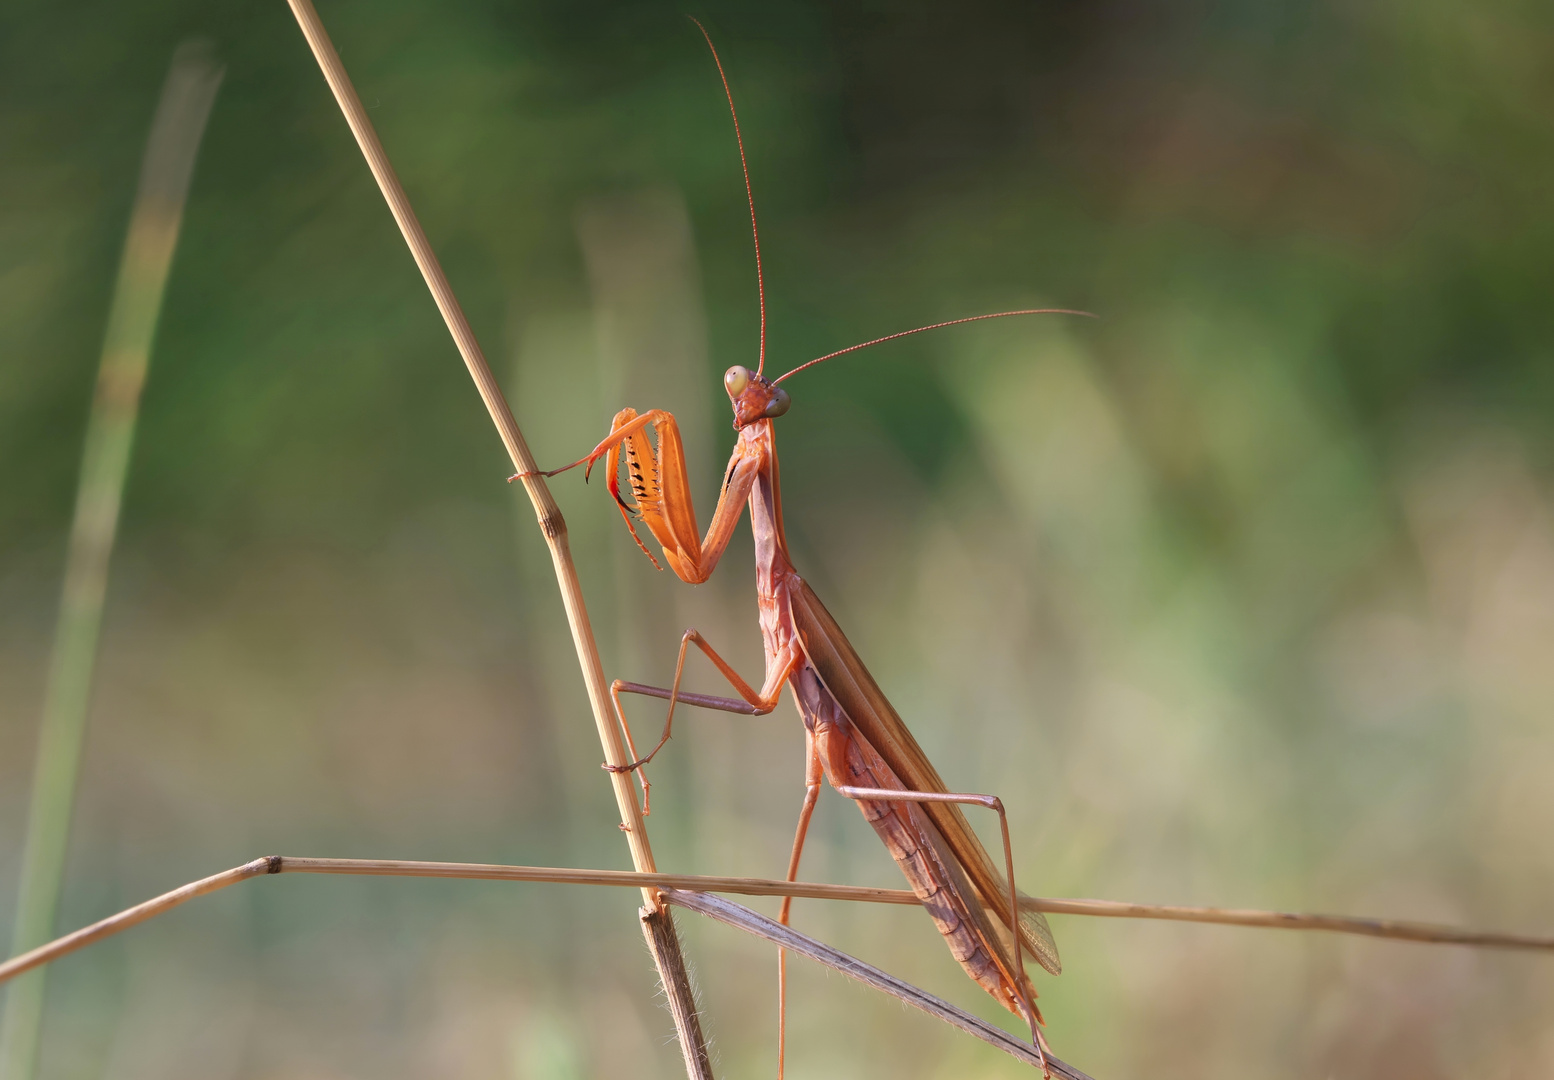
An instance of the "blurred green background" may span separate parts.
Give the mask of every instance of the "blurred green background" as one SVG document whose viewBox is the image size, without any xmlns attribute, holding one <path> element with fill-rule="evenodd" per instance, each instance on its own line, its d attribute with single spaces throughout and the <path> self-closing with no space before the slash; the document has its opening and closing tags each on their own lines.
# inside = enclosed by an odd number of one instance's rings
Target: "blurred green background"
<svg viewBox="0 0 1554 1080">
<path fill-rule="evenodd" d="M 721 48 L 741 111 L 765 245 L 773 368 L 927 321 L 1025 305 L 1085 306 L 1102 321 L 1012 320 L 945 331 L 848 357 L 798 377 L 779 434 L 793 553 L 953 787 L 1001 793 L 1011 810 L 1021 884 L 1039 894 L 1359 913 L 1554 930 L 1554 302 L 1554 7 L 1526 0 L 1461 3 L 713 3 L 695 8 Z M 267 853 L 626 867 L 627 857 L 542 540 L 458 357 L 284 3 L 46 4 L 17 0 L 0 13 L 0 925 L 9 926 L 31 764 L 81 442 L 114 273 L 154 103 L 176 43 L 204 34 L 227 66 L 196 172 L 147 388 L 113 575 L 60 927 L 67 930 L 177 884 Z M 758 309 L 738 160 L 715 68 L 678 4 L 327 1 L 323 15 L 542 463 L 561 464 L 592 446 L 623 403 L 680 416 L 704 520 L 732 437 L 718 373 L 754 359 Z M 43 1077 L 676 1077 L 681 1067 L 626 891 L 483 883 L 287 878 L 245 884 L 58 964 L 51 976 Z M 1054 918 L 1067 973 L 1037 980 L 1056 1052 L 1097 1077 L 1523 1077 L 1554 1072 L 1554 963 L 1542 958 L 1277 932 Z M 651 837 L 664 870 L 780 877 L 803 787 L 800 724 L 786 703 L 765 720 L 687 713 L 656 769 Z M 695 590 L 654 571 L 628 538 L 601 484 L 556 481 L 611 677 L 666 680 L 682 628 L 696 624 L 747 673 L 760 668 L 746 527 L 714 582 Z M 788 1062 L 794 1077 L 1030 1075 L 979 1044 L 796 960 Z M 767 947 L 680 916 L 722 1076 L 774 1072 L 775 957 Z M 798 902 L 797 926 L 993 1018 L 919 912 Z M 895 885 L 898 873 L 854 809 L 825 794 L 802 876 Z M 657 727 L 658 706 L 634 701 L 640 731 Z"/>
</svg>

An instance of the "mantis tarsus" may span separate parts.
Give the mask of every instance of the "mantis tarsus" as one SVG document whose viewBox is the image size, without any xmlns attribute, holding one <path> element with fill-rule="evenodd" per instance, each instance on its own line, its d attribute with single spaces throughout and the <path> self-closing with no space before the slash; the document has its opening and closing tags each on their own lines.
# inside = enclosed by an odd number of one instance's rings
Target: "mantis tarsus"
<svg viewBox="0 0 1554 1080">
<path fill-rule="evenodd" d="M 724 376 L 738 436 L 707 533 L 700 540 L 679 431 L 672 413 L 625 408 L 616 414 L 609 436 L 572 467 L 605 458 L 609 487 L 638 546 L 658 565 L 636 530 L 635 516 L 660 544 L 666 564 L 686 583 L 702 583 L 712 575 L 748 502 L 756 551 L 757 599 L 766 660 L 763 684 L 752 688 L 695 628 L 682 636 L 672 687 L 664 688 L 617 680 L 611 688 L 618 714 L 631 742 L 620 694 L 640 694 L 669 700 L 663 734 L 651 751 L 616 769 L 641 770 L 670 737 L 677 702 L 752 716 L 772 712 L 787 684 L 805 725 L 807 752 L 805 791 L 787 876 L 794 880 L 823 775 L 837 792 L 855 801 L 883 841 L 967 973 L 1005 1007 L 1028 1020 L 1033 1043 L 1044 1049 L 1034 988 L 1022 964 L 1028 954 L 1055 975 L 1061 966 L 1050 930 L 1039 912 L 1021 910 L 1013 880 L 1012 854 L 1004 806 L 994 795 L 951 793 L 878 686 L 840 628 L 791 563 L 783 523 L 773 420 L 789 411 L 790 397 L 777 383 L 813 364 L 881 342 L 943 326 L 1014 315 L 1088 313 L 1054 309 L 1001 312 L 933 324 L 870 341 L 817 358 L 773 380 L 765 376 L 765 303 L 753 195 L 736 113 L 734 123 L 750 206 L 761 310 L 759 362 L 755 371 L 735 365 Z M 739 695 L 734 698 L 685 693 L 679 689 L 688 649 L 693 644 L 708 657 Z M 985 806 L 999 814 L 1006 863 L 1001 874 L 960 810 L 961 805 Z M 697 22 L 712 52 L 733 114 L 732 93 L 710 37 Z M 631 503 L 618 489 L 622 456 L 629 476 Z M 783 901 L 780 920 L 788 921 L 791 900 Z M 784 1058 L 779 1024 L 779 1077 Z M 785 968 L 780 961 L 779 984 L 785 988 Z M 642 779 L 645 804 L 650 785 Z"/>
</svg>

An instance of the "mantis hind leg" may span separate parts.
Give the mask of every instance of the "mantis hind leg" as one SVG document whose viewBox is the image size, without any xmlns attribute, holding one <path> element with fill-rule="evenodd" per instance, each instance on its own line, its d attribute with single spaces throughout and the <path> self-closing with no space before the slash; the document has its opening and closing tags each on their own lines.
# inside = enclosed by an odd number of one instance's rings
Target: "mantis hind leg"
<svg viewBox="0 0 1554 1080">
<path fill-rule="evenodd" d="M 964 793 L 922 792 L 889 788 L 868 788 L 843 785 L 832 785 L 838 793 L 854 801 L 881 802 L 951 803 L 982 806 L 996 811 L 1000 822 L 1009 891 L 1010 913 L 1018 913 L 1018 894 L 1015 885 L 1010 834 L 1006 811 L 1001 800 L 994 795 Z M 1030 1027 L 1032 1042 L 1042 1062 L 1044 1076 L 1050 1080 L 1050 1070 L 1045 1062 L 1048 1048 L 1039 1028 L 1041 1021 L 1039 1012 L 1028 994 L 1023 964 L 1021 936 L 1017 920 L 1011 931 L 1014 947 L 1014 962 L 1011 977 L 1015 997 Z"/>
<path fill-rule="evenodd" d="M 818 798 L 823 774 L 821 760 L 812 734 L 806 730 L 806 790 L 798 822 L 786 878 L 787 882 L 796 881 L 800 861 L 808 829 Z M 786 950 L 779 950 L 778 959 L 779 1020 L 777 1080 L 783 1080 L 785 1064 L 786 1008 Z M 785 896 L 781 904 L 779 922 L 788 925 L 793 897 Z"/>
</svg>

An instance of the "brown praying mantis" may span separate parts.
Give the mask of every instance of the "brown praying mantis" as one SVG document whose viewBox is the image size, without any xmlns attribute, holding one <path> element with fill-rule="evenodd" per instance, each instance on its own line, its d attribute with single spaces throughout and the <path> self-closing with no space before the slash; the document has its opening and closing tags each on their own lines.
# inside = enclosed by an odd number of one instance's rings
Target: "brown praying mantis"
<svg viewBox="0 0 1554 1080">
<path fill-rule="evenodd" d="M 1057 947 L 1043 915 L 1022 908 L 1014 880 L 1011 841 L 1003 803 L 994 795 L 951 792 L 824 606 L 792 565 L 783 524 L 774 420 L 788 412 L 792 399 L 778 383 L 822 361 L 910 334 L 985 319 L 1034 314 L 1089 314 L 1065 309 L 1031 309 L 972 316 L 896 333 L 822 356 L 771 380 L 764 373 L 766 330 L 765 297 L 753 195 L 731 89 L 711 38 L 697 21 L 718 67 L 734 123 L 751 215 L 761 319 L 758 367 L 733 366 L 723 375 L 738 435 L 707 533 L 699 540 L 679 428 L 668 411 L 623 409 L 614 416 L 611 433 L 584 458 L 548 475 L 605 458 L 609 489 L 640 549 L 658 565 L 636 530 L 636 517 L 655 537 L 670 568 L 685 582 L 698 585 L 711 577 L 748 502 L 755 547 L 759 619 L 765 652 L 765 674 L 759 689 L 749 684 L 694 627 L 682 636 L 672 685 L 668 688 L 616 680 L 610 690 L 634 761 L 607 769 L 638 772 L 647 813 L 650 786 L 639 772 L 669 740 L 677 703 L 747 715 L 769 714 L 787 685 L 806 728 L 805 793 L 786 874 L 794 881 L 823 776 L 838 793 L 854 801 L 886 846 L 966 973 L 1002 1005 L 1026 1020 L 1039 1055 L 1046 1052 L 1034 987 L 1023 966 L 1029 955 L 1054 975 L 1061 970 Z M 621 700 L 623 692 L 669 700 L 662 736 L 648 753 L 638 757 Z M 737 698 L 680 692 L 687 651 L 692 644 L 707 656 L 738 694 Z M 960 809 L 967 804 L 996 811 L 1002 831 L 1004 866 L 1001 874 Z M 779 956 L 780 1016 L 785 1017 L 785 956 Z M 621 459 L 629 473 L 630 503 L 619 492 Z M 783 1073 L 785 1019 L 779 1019 L 779 1075 Z M 791 897 L 783 899 L 780 922 L 790 918 Z"/>
<path fill-rule="evenodd" d="M 787 881 L 464 864 L 269 856 L 188 884 L 0 963 L 0 983 L 208 893 L 251 878 L 289 872 L 565 882 L 667 890 L 660 895 L 683 907 L 709 890 L 754 894 L 920 903 L 929 908 L 961 962 L 1004 1005 L 1035 1022 L 1034 991 L 1021 968 L 1027 951 L 1057 967 L 1050 936 L 1031 903 L 1013 891 L 1008 829 L 1004 827 L 1005 877 L 967 827 L 958 805 L 1000 806 L 992 796 L 949 794 L 822 605 L 793 569 L 783 532 L 772 420 L 788 410 L 787 394 L 764 375 L 764 282 L 761 361 L 754 373 L 736 366 L 726 376 L 740 436 L 708 537 L 698 542 L 677 429 L 668 413 L 619 414 L 609 438 L 585 460 L 609 459 L 612 492 L 620 501 L 618 469 L 622 452 L 632 473 L 633 509 L 655 535 L 679 577 L 705 581 L 726 548 L 743 499 L 750 500 L 761 572 L 759 602 L 769 664 L 762 690 L 752 690 L 692 631 L 682 641 L 674 684 L 669 690 L 617 682 L 613 699 L 618 713 L 621 693 L 633 692 L 670 700 L 664 733 L 654 752 L 667 740 L 677 700 L 749 714 L 771 711 L 786 680 L 805 720 L 810 751 L 806 793 Z M 916 893 L 792 882 L 822 774 L 859 804 L 901 863 Z M 1554 939 L 1385 920 L 1210 909 L 1167 908 L 1110 901 L 1039 901 L 1045 911 L 1341 932 L 1413 941 L 1552 951 Z M 350 85 L 307 0 L 291 0 L 340 100 L 483 392 L 495 384 L 378 142 Z M 688 644 L 693 641 L 717 663 L 740 693 L 738 700 L 677 693 Z M 862 965 L 833 951 L 825 963 L 856 977 Z M 522 443 L 496 392 L 498 430 Z M 828 354 L 812 363 L 934 327 L 924 327 Z M 646 758 L 631 761 L 608 746 L 620 772 L 639 771 Z M 798 951 L 800 934 L 787 933 L 765 938 Z M 618 787 L 628 788 L 622 812 L 638 813 L 627 779 L 616 776 Z M 536 473 L 525 449 L 514 457 L 526 477 Z M 938 325 L 1030 312 L 1002 312 Z M 1052 1072 L 1077 1075 L 1053 1060 Z M 888 977 L 870 983 L 884 989 Z"/>
<path fill-rule="evenodd" d="M 635 537 L 633 510 L 652 531 L 677 575 L 688 581 L 705 581 L 726 549 L 743 500 L 750 501 L 758 565 L 758 600 L 768 659 L 762 690 L 754 691 L 693 630 L 682 638 L 673 685 L 667 689 L 617 682 L 612 689 L 613 718 L 603 706 L 603 681 L 589 631 L 574 629 L 590 690 L 623 815 L 640 826 L 640 808 L 623 773 L 639 770 L 669 738 L 676 700 L 749 714 L 771 711 L 786 680 L 807 726 L 806 794 L 787 875 L 793 881 L 822 775 L 860 805 L 915 888 L 911 895 L 929 909 L 961 964 L 1001 1003 L 1030 1021 L 1036 1052 L 1028 1056 L 1067 1076 L 1079 1075 L 1044 1054 L 1032 986 L 1022 969 L 1026 950 L 1056 971 L 1056 950 L 1038 909 L 1014 890 L 1009 833 L 1000 802 L 991 796 L 950 794 L 821 603 L 793 569 L 784 536 L 772 420 L 788 410 L 788 395 L 776 384 L 809 364 L 772 381 L 766 378 L 764 285 L 748 167 L 744 166 L 761 300 L 760 359 L 755 373 L 735 366 L 726 377 L 739 438 L 707 536 L 699 542 L 678 432 L 668 412 L 618 413 L 610 435 L 585 461 L 608 457 L 611 488 Z M 318 55 L 495 420 L 553 541 L 548 496 L 463 316 L 357 99 L 306 0 L 291 0 Z M 1413 940 L 1541 950 L 1554 949 L 1554 939 L 1373 920 L 1100 903 L 1041 901 L 1046 910 L 1332 930 Z M 619 697 L 627 691 L 670 700 L 663 736 L 646 758 L 628 761 L 618 752 L 621 733 L 629 735 Z M 694 640 L 739 691 L 738 699 L 678 693 L 687 647 Z M 532 868 L 421 866 L 400 863 L 345 869 L 345 860 L 305 860 L 318 872 L 378 872 L 494 876 Z M 959 810 L 967 803 L 999 811 L 1007 876 L 1001 877 Z M 563 544 L 551 543 L 570 617 L 583 607 Z M 638 873 L 631 884 L 669 888 L 658 896 L 685 906 L 689 895 L 663 875 Z M 975 316 L 895 334 L 820 357 L 811 364 L 887 340 L 955 323 L 1035 312 L 1021 311 Z M 618 470 L 623 451 L 632 474 L 633 509 L 620 500 Z M 692 1061 L 700 1042 L 680 1029 L 689 1068 L 695 1076 L 709 1072 Z M 802 945 L 787 927 L 771 927 L 784 933 L 766 938 L 798 952 Z M 280 872 L 286 859 L 252 863 L 253 872 Z M 583 880 L 578 874 L 547 871 L 531 880 Z M 838 895 L 834 887 L 810 887 L 803 895 Z M 783 985 L 784 953 L 779 952 L 779 984 Z M 703 878 L 696 887 L 716 887 L 719 882 Z M 732 112 L 732 95 L 718 63 Z"/>
</svg>

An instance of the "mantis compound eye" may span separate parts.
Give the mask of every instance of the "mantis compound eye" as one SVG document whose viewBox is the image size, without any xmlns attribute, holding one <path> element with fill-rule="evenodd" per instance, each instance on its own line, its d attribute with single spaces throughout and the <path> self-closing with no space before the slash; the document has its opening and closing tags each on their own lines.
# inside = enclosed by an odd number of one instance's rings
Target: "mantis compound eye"
<svg viewBox="0 0 1554 1080">
<path fill-rule="evenodd" d="M 780 388 L 775 388 L 773 398 L 764 411 L 764 416 L 770 418 L 779 417 L 787 412 L 791 404 L 791 399 L 788 393 Z"/>
<path fill-rule="evenodd" d="M 751 372 L 743 366 L 735 365 L 726 372 L 724 378 L 726 389 L 731 398 L 738 398 L 750 384 L 752 376 Z"/>
</svg>

